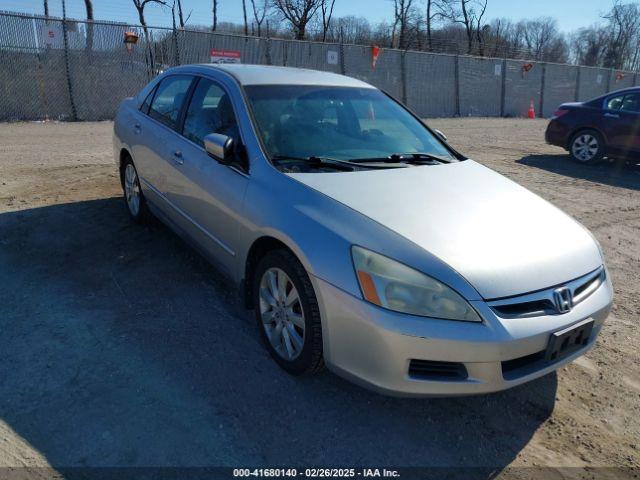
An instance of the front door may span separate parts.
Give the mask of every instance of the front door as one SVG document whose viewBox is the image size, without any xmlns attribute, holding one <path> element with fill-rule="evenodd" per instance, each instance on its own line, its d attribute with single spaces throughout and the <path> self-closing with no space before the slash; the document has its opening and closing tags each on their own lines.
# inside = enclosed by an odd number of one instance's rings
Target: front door
<svg viewBox="0 0 640 480">
<path fill-rule="evenodd" d="M 186 218 L 188 222 L 189 234 L 198 241 L 221 267 L 232 274 L 235 269 L 235 256 L 238 243 L 237 238 L 244 195 L 248 180 L 239 158 L 236 166 L 221 165 L 204 151 L 204 137 L 211 133 L 219 133 L 232 137 L 236 146 L 242 145 L 235 114 L 229 97 L 221 85 L 210 79 L 200 78 L 194 89 L 185 114 L 179 150 L 180 162 L 174 164 L 174 173 L 169 182 L 168 199 Z"/>
</svg>

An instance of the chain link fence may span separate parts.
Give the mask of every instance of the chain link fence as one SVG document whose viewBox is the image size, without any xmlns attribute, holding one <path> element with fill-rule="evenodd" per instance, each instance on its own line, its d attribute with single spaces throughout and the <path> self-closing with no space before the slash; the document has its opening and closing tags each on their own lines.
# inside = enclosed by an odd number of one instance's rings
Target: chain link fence
<svg viewBox="0 0 640 480">
<path fill-rule="evenodd" d="M 637 73 L 597 68 L 503 59 L 381 49 L 374 68 L 371 46 L 324 43 L 237 36 L 208 32 L 149 27 L 145 31 L 140 26 L 117 23 L 76 21 L 0 12 L 0 84 L 4 87 L 0 97 L 0 121 L 33 120 L 112 120 L 122 98 L 133 95 L 161 70 L 176 65 L 194 63 L 209 63 L 212 49 L 238 52 L 242 63 L 277 65 L 308 68 L 344 74 L 361 79 L 384 90 L 424 117 L 482 116 L 526 117 L 532 101 L 539 116 L 549 117 L 560 103 L 587 100 L 610 91 L 639 84 L 640 79 Z M 140 38 L 130 52 L 124 47 L 125 32 L 135 32 Z"/>
</svg>

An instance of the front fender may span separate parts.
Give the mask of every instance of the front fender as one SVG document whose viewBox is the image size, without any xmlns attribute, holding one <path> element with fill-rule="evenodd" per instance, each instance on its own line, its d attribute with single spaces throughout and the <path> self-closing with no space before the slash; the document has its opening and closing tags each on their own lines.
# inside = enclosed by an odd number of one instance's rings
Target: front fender
<svg viewBox="0 0 640 480">
<path fill-rule="evenodd" d="M 479 294 L 464 278 L 443 262 L 405 238 L 358 212 L 274 169 L 262 169 L 263 175 L 253 175 L 245 197 L 245 234 L 241 235 L 244 241 L 240 249 L 238 278 L 243 278 L 246 257 L 253 242 L 263 236 L 273 237 L 288 246 L 295 254 L 309 273 L 357 297 L 362 297 L 353 266 L 351 255 L 351 246 L 358 245 L 380 253 L 424 272 L 452 287 L 469 300 L 480 300 Z"/>
</svg>

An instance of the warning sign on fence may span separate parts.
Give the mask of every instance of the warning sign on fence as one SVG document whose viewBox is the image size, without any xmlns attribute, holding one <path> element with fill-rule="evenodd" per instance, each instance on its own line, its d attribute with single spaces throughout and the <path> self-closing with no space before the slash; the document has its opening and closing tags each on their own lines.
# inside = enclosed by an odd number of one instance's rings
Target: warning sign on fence
<svg viewBox="0 0 640 480">
<path fill-rule="evenodd" d="M 51 47 L 59 47 L 62 43 L 62 30 L 59 25 L 43 25 L 41 29 L 41 40 L 43 45 Z"/>
<path fill-rule="evenodd" d="M 241 63 L 241 52 L 233 50 L 213 49 L 210 52 L 210 63 Z"/>
</svg>

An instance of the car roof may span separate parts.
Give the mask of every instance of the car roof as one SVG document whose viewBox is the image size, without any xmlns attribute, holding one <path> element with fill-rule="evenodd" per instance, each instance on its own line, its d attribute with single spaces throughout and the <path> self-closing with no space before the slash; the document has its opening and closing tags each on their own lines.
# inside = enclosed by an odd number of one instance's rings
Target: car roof
<svg viewBox="0 0 640 480">
<path fill-rule="evenodd" d="M 633 86 L 617 90 L 606 93 L 594 98 L 581 102 L 584 105 L 593 106 L 597 106 L 601 104 L 604 100 L 614 96 L 629 93 L 635 93 L 640 92 L 640 86 Z"/>
<path fill-rule="evenodd" d="M 200 64 L 196 65 L 185 66 L 205 71 L 213 69 L 222 71 L 232 76 L 242 85 L 294 85 L 335 86 L 369 88 L 376 88 L 358 79 L 338 74 L 308 69 L 288 67 L 244 64 Z"/>
<path fill-rule="evenodd" d="M 640 87 L 636 86 L 632 86 L 634 87 L 628 87 L 610 92 L 602 96 L 603 97 L 607 97 L 618 94 L 631 93 L 633 93 L 640 92 Z"/>
</svg>

